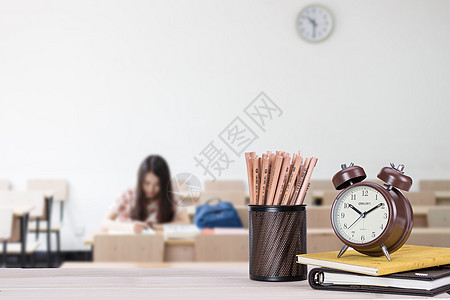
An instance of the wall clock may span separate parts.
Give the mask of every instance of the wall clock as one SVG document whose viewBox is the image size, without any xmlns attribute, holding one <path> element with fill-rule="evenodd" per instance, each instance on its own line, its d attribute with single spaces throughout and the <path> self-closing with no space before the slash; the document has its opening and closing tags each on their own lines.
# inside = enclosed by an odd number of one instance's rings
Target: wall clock
<svg viewBox="0 0 450 300">
<path fill-rule="evenodd" d="M 326 39 L 331 33 L 333 29 L 334 23 L 333 17 L 331 13 L 328 9 L 323 6 L 319 5 L 309 5 L 302 10 L 298 16 L 297 21 L 297 29 L 301 37 L 305 40 L 309 42 L 320 42 Z"/>
<path fill-rule="evenodd" d="M 331 221 L 333 229 L 338 238 L 345 244 L 338 256 L 339 257 L 350 247 L 361 253 L 372 256 L 385 256 L 390 262 L 391 258 L 389 254 L 399 249 L 407 241 L 413 226 L 413 211 L 409 201 L 400 190 L 408 191 L 412 184 L 412 179 L 404 174 L 404 169 L 403 165 L 382 168 L 377 177 L 385 182 L 384 186 L 371 182 L 364 182 L 366 175 L 362 167 L 352 165 L 348 167 L 343 164 L 341 170 L 333 176 L 332 182 L 337 190 L 342 190 L 334 201 L 331 210 Z"/>
</svg>

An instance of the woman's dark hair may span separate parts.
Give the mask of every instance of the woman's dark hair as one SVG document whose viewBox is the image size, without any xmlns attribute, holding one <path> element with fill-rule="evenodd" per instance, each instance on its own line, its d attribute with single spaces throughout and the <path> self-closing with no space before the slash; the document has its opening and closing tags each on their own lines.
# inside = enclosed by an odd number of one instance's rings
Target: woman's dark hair
<svg viewBox="0 0 450 300">
<path fill-rule="evenodd" d="M 159 197 L 158 222 L 163 223 L 172 221 L 174 216 L 174 204 L 172 196 L 172 189 L 170 171 L 167 163 L 160 155 L 150 155 L 142 162 L 138 170 L 138 177 L 136 189 L 136 205 L 131 214 L 131 218 L 136 220 L 145 221 L 148 217 L 149 213 L 147 209 L 147 204 L 148 202 L 143 187 L 145 176 L 150 172 L 156 175 L 159 179 L 160 188 Z"/>
</svg>

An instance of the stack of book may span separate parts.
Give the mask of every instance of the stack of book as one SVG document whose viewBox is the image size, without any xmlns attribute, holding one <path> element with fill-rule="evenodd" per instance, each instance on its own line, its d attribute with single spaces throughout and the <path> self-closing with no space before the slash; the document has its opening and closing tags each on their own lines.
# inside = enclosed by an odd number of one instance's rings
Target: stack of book
<svg viewBox="0 0 450 300">
<path fill-rule="evenodd" d="M 383 257 L 372 257 L 361 254 L 353 250 L 349 250 L 342 257 L 337 258 L 338 251 L 321 253 L 297 255 L 297 262 L 318 267 L 310 270 L 308 280 L 311 287 L 318 290 L 330 290 L 398 294 L 426 296 L 432 296 L 446 292 L 450 294 L 450 248 L 405 245 L 391 255 L 392 261 L 388 261 Z"/>
</svg>

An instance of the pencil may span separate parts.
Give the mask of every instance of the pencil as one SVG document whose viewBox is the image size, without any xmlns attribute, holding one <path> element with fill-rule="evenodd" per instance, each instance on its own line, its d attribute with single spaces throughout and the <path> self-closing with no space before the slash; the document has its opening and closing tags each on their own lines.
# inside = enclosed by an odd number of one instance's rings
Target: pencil
<svg viewBox="0 0 450 300">
<path fill-rule="evenodd" d="M 288 152 L 277 150 L 276 152 L 268 151 L 260 156 L 256 155 L 256 152 L 245 152 L 245 158 L 249 191 L 250 205 L 302 205 L 309 188 L 311 177 L 318 160 L 316 157 L 304 158 L 301 150 L 296 153 L 292 153 L 292 157 Z"/>
<path fill-rule="evenodd" d="M 283 162 L 280 174 L 274 199 L 274 205 L 280 205 L 281 203 L 281 197 L 289 174 L 290 168 L 290 156 L 286 154 L 284 158 L 283 157 Z"/>
<path fill-rule="evenodd" d="M 295 185 L 295 181 L 297 177 L 300 167 L 301 162 L 301 158 L 294 153 L 294 155 L 296 155 L 296 159 L 294 160 L 292 168 L 291 173 L 288 180 L 285 191 L 282 198 L 282 205 L 288 205 L 291 193 Z"/>
<path fill-rule="evenodd" d="M 253 196 L 253 180 L 252 175 L 253 171 L 252 164 L 252 159 L 250 155 L 250 153 L 245 153 L 245 159 L 246 163 L 248 180 L 249 194 L 250 200 L 250 204 L 254 205 L 253 201 L 254 197 Z"/>
<path fill-rule="evenodd" d="M 268 199 L 269 189 L 273 174 L 274 163 L 276 155 L 271 153 L 269 155 L 269 162 L 266 187 L 266 193 L 265 191 L 266 197 L 266 204 L 267 206 L 270 201 Z M 269 150 L 268 152 L 270 152 Z"/>
<path fill-rule="evenodd" d="M 294 194 L 290 201 L 290 203 L 295 204 L 299 194 L 300 193 L 303 181 L 306 175 L 306 171 L 310 162 L 311 159 L 310 158 L 306 158 L 304 162 L 302 167 L 300 168 L 300 172 L 299 172 L 297 181 Z"/>
<path fill-rule="evenodd" d="M 271 176 L 269 189 L 267 197 L 266 196 L 267 202 L 266 200 L 267 205 L 274 205 L 274 195 L 276 191 L 277 186 L 283 160 L 283 157 L 277 154 L 274 158 L 273 166 L 272 170 L 272 174 Z"/>
<path fill-rule="evenodd" d="M 259 188 L 259 176 L 260 176 L 258 172 L 259 172 L 259 160 L 258 156 L 254 156 L 252 159 L 253 175 L 253 201 L 255 205 L 258 204 Z"/>
<path fill-rule="evenodd" d="M 309 186 L 310 179 L 312 175 L 312 173 L 317 163 L 318 159 L 313 157 L 310 161 L 307 172 L 298 197 L 296 201 L 296 205 L 302 205 L 303 202 L 308 188 Z"/>
<path fill-rule="evenodd" d="M 293 195 L 296 189 L 297 183 L 299 176 L 300 172 L 301 174 L 302 168 L 304 163 L 302 155 L 301 156 L 299 151 L 299 155 L 297 157 L 300 161 L 300 162 L 297 169 L 297 175 L 294 177 L 293 178 L 291 190 L 288 196 L 288 205 L 292 205 L 293 204 L 292 201 Z"/>
<path fill-rule="evenodd" d="M 266 195 L 266 190 L 268 175 L 268 169 L 269 159 L 266 154 L 263 154 L 262 160 L 261 175 L 261 179 L 259 195 L 259 200 L 258 204 L 261 205 L 265 205 L 266 201 L 265 197 Z"/>
</svg>

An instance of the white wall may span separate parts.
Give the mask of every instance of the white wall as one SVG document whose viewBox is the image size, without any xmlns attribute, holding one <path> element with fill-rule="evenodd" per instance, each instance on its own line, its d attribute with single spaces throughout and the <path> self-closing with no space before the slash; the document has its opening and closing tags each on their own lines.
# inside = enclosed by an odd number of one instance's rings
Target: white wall
<svg viewBox="0 0 450 300">
<path fill-rule="evenodd" d="M 161 153 L 167 158 L 173 173 L 192 172 L 204 179 L 193 158 L 231 122 L 262 90 L 283 109 L 284 115 L 270 123 L 267 132 L 256 131 L 260 138 L 250 147 L 258 152 L 281 149 L 291 152 L 301 149 L 307 154 L 318 156 L 320 160 L 313 178 L 330 178 L 338 169 L 340 163 L 353 161 L 364 166 L 370 177 L 375 177 L 379 169 L 391 161 L 404 163 L 413 179 L 450 177 L 449 101 L 450 91 L 450 1 L 438 1 L 318 1 L 331 9 L 336 19 L 336 28 L 328 40 L 319 44 L 307 44 L 298 35 L 295 28 L 297 13 L 311 1 L 217 1 L 205 0 L 183 1 L 11 1 L 0 1 L 0 178 L 9 178 L 16 189 L 24 189 L 27 178 L 66 178 L 70 183 L 70 198 L 67 206 L 63 242 L 63 249 L 82 249 L 84 236 L 75 236 L 76 226 L 85 226 L 86 234 L 97 229 L 110 201 L 125 188 L 134 185 L 138 164 L 149 153 Z M 245 178 L 245 165 L 241 157 L 221 178 Z"/>
</svg>

